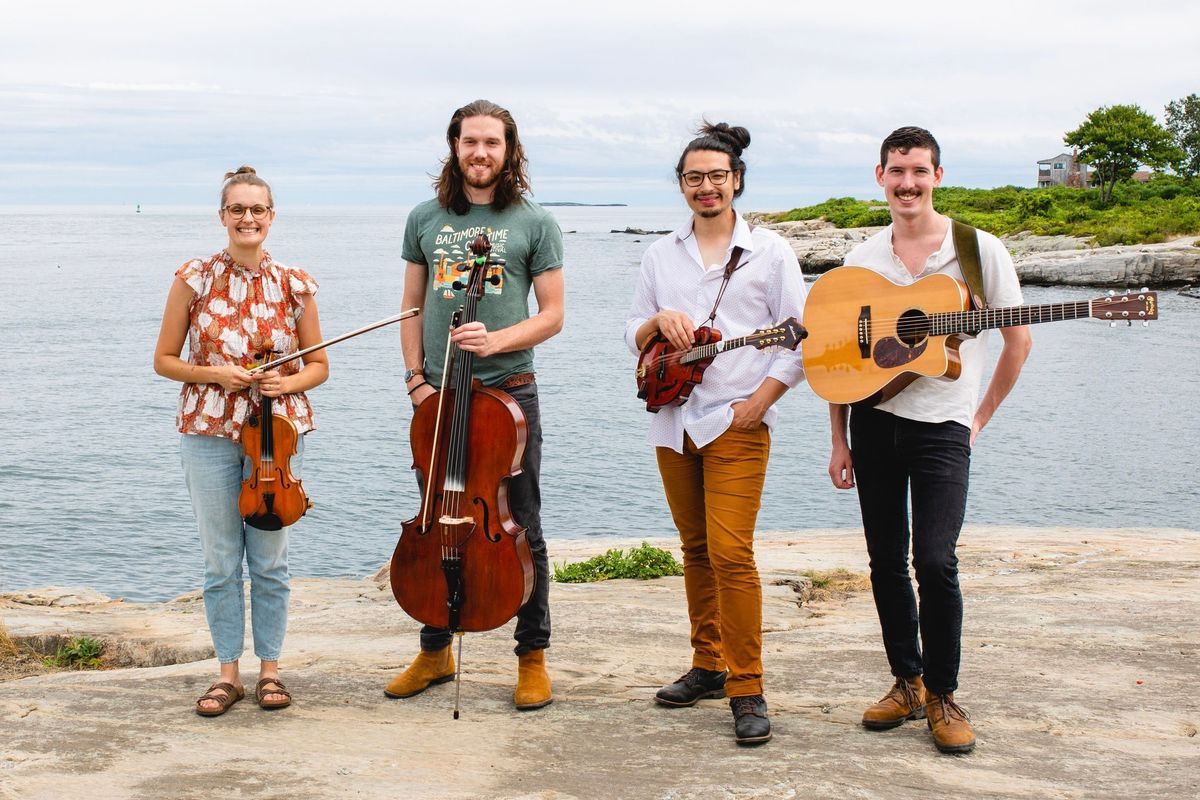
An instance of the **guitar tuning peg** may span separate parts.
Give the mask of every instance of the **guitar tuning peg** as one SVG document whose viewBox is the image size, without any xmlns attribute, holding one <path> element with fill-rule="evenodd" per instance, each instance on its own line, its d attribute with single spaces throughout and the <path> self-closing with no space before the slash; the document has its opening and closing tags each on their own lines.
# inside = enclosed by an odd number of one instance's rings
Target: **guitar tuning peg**
<svg viewBox="0 0 1200 800">
<path fill-rule="evenodd" d="M 1115 328 L 1117 323 L 1115 321 L 1111 321 L 1109 324 L 1110 328 Z"/>
<path fill-rule="evenodd" d="M 1140 292 L 1144 294 L 1149 292 L 1149 291 L 1148 287 L 1143 286 L 1140 290 Z"/>
<path fill-rule="evenodd" d="M 1144 320 L 1142 322 L 1142 327 L 1147 327 L 1149 326 L 1149 322 Z"/>
<path fill-rule="evenodd" d="M 1116 293 L 1115 291 L 1110 289 L 1109 291 L 1108 289 L 1107 295 L 1110 297 L 1114 297 Z"/>
</svg>

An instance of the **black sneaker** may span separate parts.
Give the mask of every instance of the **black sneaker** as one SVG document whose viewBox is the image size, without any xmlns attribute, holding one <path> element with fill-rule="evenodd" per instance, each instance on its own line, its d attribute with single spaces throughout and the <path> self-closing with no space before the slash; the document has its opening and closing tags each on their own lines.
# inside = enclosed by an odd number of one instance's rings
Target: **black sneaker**
<svg viewBox="0 0 1200 800">
<path fill-rule="evenodd" d="M 700 699 L 726 697 L 724 687 L 727 673 L 723 671 L 712 671 L 699 668 L 692 668 L 675 682 L 664 687 L 656 693 L 655 700 L 658 704 L 671 707 L 689 707 L 695 705 Z"/>
<path fill-rule="evenodd" d="M 730 697 L 730 706 L 735 720 L 735 739 L 739 745 L 751 745 L 765 743 L 771 739 L 771 725 L 767 715 L 767 705 L 762 695 Z"/>
</svg>

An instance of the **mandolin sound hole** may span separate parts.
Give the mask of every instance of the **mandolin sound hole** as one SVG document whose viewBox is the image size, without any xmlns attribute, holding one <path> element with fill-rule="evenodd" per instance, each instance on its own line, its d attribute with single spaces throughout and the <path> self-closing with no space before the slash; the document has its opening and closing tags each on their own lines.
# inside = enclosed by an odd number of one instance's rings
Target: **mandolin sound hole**
<svg viewBox="0 0 1200 800">
<path fill-rule="evenodd" d="M 905 344 L 910 347 L 915 347 L 923 342 L 929 335 L 930 325 L 928 316 L 920 310 L 910 309 L 902 314 L 897 323 L 897 337 Z"/>
</svg>

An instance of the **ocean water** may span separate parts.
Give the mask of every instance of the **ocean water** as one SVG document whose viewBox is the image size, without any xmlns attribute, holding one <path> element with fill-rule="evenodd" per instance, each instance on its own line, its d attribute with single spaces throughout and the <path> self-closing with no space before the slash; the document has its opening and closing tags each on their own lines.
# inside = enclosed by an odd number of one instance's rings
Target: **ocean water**
<svg viewBox="0 0 1200 800">
<path fill-rule="evenodd" d="M 200 586 L 202 565 L 190 504 L 182 481 L 174 419 L 178 385 L 153 374 L 152 353 L 172 272 L 187 259 L 217 252 L 226 241 L 214 209 L 88 208 L 0 209 L 0 592 L 49 585 L 85 585 L 132 600 L 161 600 Z M 1016 389 L 980 439 L 974 452 L 968 523 L 1030 525 L 1198 527 L 1197 448 L 1200 444 L 1200 300 L 1160 291 L 1160 321 L 1149 328 L 1116 328 L 1091 319 L 1035 326 L 1035 348 Z M 651 449 L 643 442 L 647 415 L 635 395 L 632 358 L 620 336 L 642 253 L 651 237 L 609 233 L 615 228 L 671 229 L 683 220 L 683 209 L 553 208 L 565 233 L 567 316 L 565 331 L 537 349 L 544 422 L 543 523 L 549 539 L 612 535 L 643 537 L 673 535 Z M 419 504 L 406 435 L 411 413 L 402 385 L 398 330 L 390 326 L 331 348 L 331 379 L 310 393 L 319 428 L 307 437 L 303 482 L 316 507 L 292 530 L 290 563 L 294 576 L 357 576 L 372 573 L 389 559 L 403 520 L 414 515 Z M 282 208 L 267 244 L 277 260 L 305 268 L 318 279 L 323 333 L 330 338 L 398 311 L 403 268 L 399 255 L 405 209 Z M 856 496 L 833 489 L 825 472 L 830 452 L 826 405 L 801 385 L 783 399 L 758 526 L 763 530 L 836 527 L 860 537 Z M 1104 292 L 1077 288 L 1029 288 L 1027 303 L 1085 299 Z"/>
</svg>

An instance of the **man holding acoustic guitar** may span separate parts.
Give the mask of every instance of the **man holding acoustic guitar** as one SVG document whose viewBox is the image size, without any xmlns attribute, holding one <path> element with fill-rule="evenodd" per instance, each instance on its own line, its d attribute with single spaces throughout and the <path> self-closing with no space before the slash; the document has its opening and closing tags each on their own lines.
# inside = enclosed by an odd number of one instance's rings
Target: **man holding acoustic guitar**
<svg viewBox="0 0 1200 800">
<path fill-rule="evenodd" d="M 962 361 L 942 371 L 954 381 L 922 376 L 901 387 L 891 386 L 853 406 L 831 403 L 832 454 L 828 472 L 837 489 L 857 488 L 870 561 L 872 587 L 889 664 L 896 681 L 888 695 L 865 711 L 861 724 L 871 730 L 891 729 L 910 719 L 926 718 L 937 748 L 943 752 L 969 752 L 976 741 L 967 713 L 954 701 L 961 651 L 962 605 L 955 550 L 965 513 L 971 448 L 979 434 L 1015 384 L 1033 343 L 1027 325 L 1002 326 L 1003 348 L 981 401 L 978 394 L 986 352 L 987 331 L 947 348 L 946 358 Z M 891 210 L 892 224 L 851 251 L 844 263 L 867 268 L 903 287 L 936 273 L 967 282 L 976 306 L 1018 306 L 1023 298 L 1011 257 L 1001 242 L 990 234 L 961 227 L 933 209 L 933 189 L 941 183 L 940 149 L 934 137 L 924 129 L 905 126 L 884 139 L 875 175 Z M 859 326 L 890 325 L 919 353 L 930 331 L 894 318 L 871 320 L 871 293 L 866 287 L 851 302 Z M 909 575 L 909 496 L 911 500 L 911 543 L 920 602 L 916 602 Z M 805 322 L 815 331 L 819 321 L 812 314 Z M 815 348 L 805 360 L 822 358 Z M 863 348 L 870 335 L 859 334 Z"/>
<path fill-rule="evenodd" d="M 803 334 L 797 322 L 806 296 L 801 271 L 792 249 L 776 232 L 751 228 L 732 206 L 745 187 L 745 165 L 740 155 L 751 139 L 746 129 L 706 123 L 685 149 L 676 167 L 679 187 L 694 215 L 675 232 L 654 242 L 646 251 L 624 338 L 633 352 L 642 354 L 638 370 L 639 390 L 652 412 L 648 440 L 654 445 L 668 503 L 681 538 L 693 653 L 691 670 L 656 694 L 656 702 L 667 707 L 690 707 L 702 699 L 729 696 L 738 744 L 759 744 L 770 740 L 771 728 L 763 693 L 761 653 L 761 588 L 753 553 L 753 535 L 767 463 L 776 401 L 804 377 L 796 345 Z M 791 317 L 775 331 L 751 331 Z M 698 344 L 708 349 L 709 357 L 694 361 Z M 739 347 L 753 337 L 757 347 Z M 721 340 L 721 333 L 745 339 Z"/>
</svg>

